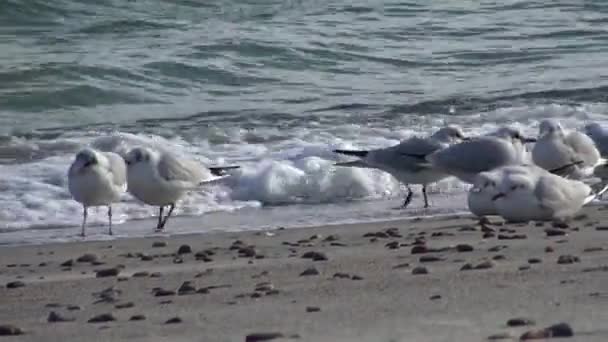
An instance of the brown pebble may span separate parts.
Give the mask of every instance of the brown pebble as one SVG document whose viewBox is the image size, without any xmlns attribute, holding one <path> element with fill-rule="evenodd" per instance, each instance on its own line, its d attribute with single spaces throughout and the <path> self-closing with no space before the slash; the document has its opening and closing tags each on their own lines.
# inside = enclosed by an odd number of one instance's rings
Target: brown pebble
<svg viewBox="0 0 608 342">
<path fill-rule="evenodd" d="M 422 266 L 417 266 L 419 267 L 415 267 L 412 271 L 412 274 L 415 275 L 421 275 L 428 274 L 429 272 L 427 268 Z"/>
<path fill-rule="evenodd" d="M 0 336 L 12 336 L 23 335 L 24 331 L 20 328 L 10 324 L 4 324 L 0 325 Z"/>
<path fill-rule="evenodd" d="M 248 258 L 255 257 L 257 253 L 256 249 L 252 246 L 250 246 L 246 247 L 240 248 L 238 252 L 240 258 L 241 257 Z"/>
<path fill-rule="evenodd" d="M 175 317 L 171 318 L 164 323 L 166 324 L 177 324 L 182 323 L 182 319 L 179 317 Z"/>
<path fill-rule="evenodd" d="M 550 246 L 546 246 L 548 247 L 545 247 L 545 253 L 550 253 L 554 252 L 554 248 Z"/>
<path fill-rule="evenodd" d="M 310 306 L 306 307 L 306 312 L 310 312 L 308 313 L 315 312 L 319 312 L 321 311 L 320 307 L 315 307 Z"/>
<path fill-rule="evenodd" d="M 122 309 L 131 308 L 135 306 L 136 305 L 132 302 L 128 302 L 124 303 L 120 303 L 115 305 L 115 308 L 118 309 Z"/>
<path fill-rule="evenodd" d="M 167 243 L 163 241 L 155 241 L 154 243 L 153 241 L 152 247 L 157 248 L 166 247 L 167 245 Z"/>
<path fill-rule="evenodd" d="M 104 269 L 96 271 L 96 276 L 97 278 L 106 277 L 111 277 L 118 276 L 118 275 L 120 272 L 120 268 L 116 267 L 111 268 L 105 269 Z"/>
<path fill-rule="evenodd" d="M 190 246 L 186 244 L 182 245 L 178 248 L 177 254 L 180 255 L 184 254 L 188 254 L 192 253 L 192 250 Z"/>
<path fill-rule="evenodd" d="M 168 290 L 160 288 L 155 291 L 154 292 L 154 296 L 159 297 L 168 296 L 172 296 L 176 294 L 176 292 L 171 290 Z"/>
<path fill-rule="evenodd" d="M 349 279 L 351 277 L 348 273 L 344 273 L 338 272 L 333 275 L 333 278 L 338 278 Z"/>
<path fill-rule="evenodd" d="M 25 287 L 25 283 L 21 281 L 14 281 L 6 284 L 6 288 L 10 289 L 14 289 L 18 288 Z"/>
<path fill-rule="evenodd" d="M 459 244 L 456 246 L 456 250 L 459 252 L 471 252 L 474 250 L 473 246 L 466 244 Z"/>
<path fill-rule="evenodd" d="M 316 268 L 312 267 L 306 269 L 299 275 L 302 276 L 308 276 L 319 275 L 320 273 Z"/>
<path fill-rule="evenodd" d="M 570 255 L 562 255 L 558 257 L 557 263 L 560 264 L 571 264 L 580 262 L 580 258 L 576 256 Z"/>
<path fill-rule="evenodd" d="M 391 241 L 385 245 L 386 248 L 391 249 L 398 249 L 400 247 L 400 243 L 397 241 Z"/>
<path fill-rule="evenodd" d="M 70 259 L 60 264 L 60 266 L 65 267 L 72 267 L 74 264 L 74 260 L 72 259 Z"/>
<path fill-rule="evenodd" d="M 75 321 L 75 318 L 73 317 L 67 317 L 60 314 L 54 311 L 51 311 L 48 316 L 47 318 L 47 322 L 51 323 L 66 322 L 71 322 Z"/>
<path fill-rule="evenodd" d="M 146 316 L 142 314 L 139 314 L 131 316 L 129 320 L 132 321 L 141 321 L 146 319 Z"/>
<path fill-rule="evenodd" d="M 426 255 L 419 258 L 419 262 L 424 263 L 429 262 L 433 262 L 444 261 L 445 259 L 436 256 L 430 255 Z"/>
<path fill-rule="evenodd" d="M 472 264 L 468 263 L 464 264 L 460 269 L 460 271 L 466 271 L 473 270 L 473 268 Z"/>
<path fill-rule="evenodd" d="M 75 260 L 78 262 L 83 263 L 91 263 L 97 261 L 99 259 L 97 255 L 91 253 L 88 253 L 84 254 Z"/>
<path fill-rule="evenodd" d="M 512 327 L 517 327 L 535 325 L 536 323 L 534 320 L 526 318 L 520 317 L 516 317 L 518 318 L 513 318 L 508 320 L 506 324 L 507 326 Z"/>
<path fill-rule="evenodd" d="M 549 228 L 547 229 L 545 229 L 545 233 L 548 237 L 557 236 L 563 236 L 567 235 L 567 232 L 563 230 L 559 229 L 555 229 Z"/>
<path fill-rule="evenodd" d="M 488 260 L 489 261 L 485 261 L 475 266 L 474 269 L 479 270 L 487 269 L 495 267 L 493 262 Z"/>
<path fill-rule="evenodd" d="M 108 313 L 104 314 L 102 314 L 95 316 L 88 320 L 88 323 L 103 323 L 107 322 L 116 321 L 116 319 L 112 314 Z"/>
<path fill-rule="evenodd" d="M 67 305 L 67 310 L 72 311 L 76 311 L 81 310 L 81 307 L 77 305 L 69 305 L 68 307 Z"/>
<path fill-rule="evenodd" d="M 411 248 L 411 254 L 421 254 L 426 253 L 429 251 L 427 247 L 423 245 L 417 245 Z"/>
<path fill-rule="evenodd" d="M 529 260 L 528 258 L 528 263 L 533 264 L 543 263 L 542 262 L 542 260 L 538 258 L 530 258 Z"/>
<path fill-rule="evenodd" d="M 527 235 L 523 234 L 515 234 L 509 235 L 503 234 L 499 234 L 497 237 L 498 240 L 508 240 L 523 239 L 527 239 Z"/>
<path fill-rule="evenodd" d="M 433 295 L 428 299 L 433 300 L 437 300 L 442 298 L 441 295 Z"/>
<path fill-rule="evenodd" d="M 268 341 L 280 338 L 284 338 L 285 336 L 284 334 L 276 332 L 264 332 L 260 333 L 256 333 L 248 334 L 245 338 L 245 342 L 255 342 Z"/>
<path fill-rule="evenodd" d="M 302 255 L 302 258 L 307 259 L 311 259 L 314 261 L 323 261 L 328 260 L 328 258 L 325 253 L 313 251 L 308 251 L 310 252 L 307 252 Z"/>
</svg>

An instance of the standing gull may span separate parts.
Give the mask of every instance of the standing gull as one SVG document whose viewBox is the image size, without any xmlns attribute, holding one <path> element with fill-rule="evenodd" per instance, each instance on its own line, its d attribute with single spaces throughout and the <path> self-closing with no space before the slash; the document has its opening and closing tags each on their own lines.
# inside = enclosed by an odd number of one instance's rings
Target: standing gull
<svg viewBox="0 0 608 342">
<path fill-rule="evenodd" d="M 421 155 L 417 156 L 436 170 L 456 177 L 465 182 L 471 184 L 475 182 L 475 178 L 479 173 L 493 170 L 499 167 L 510 165 L 518 165 L 524 162 L 525 157 L 522 151 L 524 144 L 531 141 L 531 139 L 525 138 L 516 129 L 501 129 L 492 135 L 484 136 L 456 144 L 450 146 L 427 155 Z M 412 156 L 409 152 L 407 155 Z"/>
<path fill-rule="evenodd" d="M 88 211 L 88 207 L 95 206 L 108 206 L 109 235 L 112 235 L 112 203 L 117 202 L 126 189 L 126 168 L 124 160 L 117 154 L 110 152 L 103 152 L 88 148 L 79 152 L 70 167 L 68 173 L 68 187 L 71 194 L 75 200 L 83 205 L 83 216 L 81 234 L 84 238 Z"/>
<path fill-rule="evenodd" d="M 403 204 L 403 208 L 407 207 L 411 200 L 413 195 L 410 184 L 421 184 L 425 208 L 429 207 L 426 189 L 427 184 L 438 181 L 449 176 L 443 172 L 438 171 L 422 162 L 419 156 L 428 154 L 444 148 L 455 142 L 465 139 L 461 129 L 456 126 L 449 125 L 440 129 L 428 138 L 413 137 L 403 141 L 397 145 L 385 148 L 370 150 L 346 150 L 338 149 L 333 151 L 345 155 L 360 157 L 359 160 L 341 163 L 337 163 L 338 166 L 346 166 L 379 169 L 390 174 L 407 187 L 408 193 Z"/>
<path fill-rule="evenodd" d="M 599 152 L 592 139 L 583 133 L 574 131 L 569 133 L 565 132 L 560 123 L 554 120 L 544 120 L 540 123 L 539 132 L 539 138 L 532 151 L 532 157 L 535 164 L 547 170 L 554 170 L 562 168 L 567 165 L 571 164 L 574 165 L 564 170 L 561 174 L 568 176 L 572 178 L 579 179 L 591 176 L 594 168 L 603 162 Z"/>
<path fill-rule="evenodd" d="M 162 152 L 143 147 L 137 147 L 128 152 L 126 157 L 128 190 L 134 197 L 148 205 L 159 206 L 159 214 L 156 230 L 162 232 L 178 201 L 188 191 L 197 189 L 201 185 L 211 183 L 227 177 L 225 171 L 237 168 L 239 166 L 216 167 L 206 167 L 196 161 L 177 157 L 167 152 Z M 163 211 L 166 206 L 170 206 L 168 213 L 163 218 Z"/>
</svg>

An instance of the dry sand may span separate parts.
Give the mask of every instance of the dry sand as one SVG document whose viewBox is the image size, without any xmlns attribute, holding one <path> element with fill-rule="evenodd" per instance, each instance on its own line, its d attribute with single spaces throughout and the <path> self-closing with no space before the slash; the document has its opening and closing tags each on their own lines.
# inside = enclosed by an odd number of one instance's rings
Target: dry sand
<svg viewBox="0 0 608 342">
<path fill-rule="evenodd" d="M 468 216 L 241 233 L 216 233 L 170 237 L 135 238 L 112 241 L 57 244 L 36 246 L 6 247 L 0 249 L 0 324 L 13 324 L 24 331 L 24 335 L 0 338 L 15 341 L 245 341 L 247 335 L 255 333 L 279 333 L 285 336 L 271 341 L 485 341 L 490 335 L 505 334 L 517 341 L 522 333 L 562 322 L 568 323 L 574 330 L 572 341 L 608 341 L 608 231 L 601 228 L 608 214 L 604 207 L 589 207 L 567 227 L 555 228 L 550 224 L 511 225 L 491 218 L 491 224 L 482 229 L 477 219 Z M 520 327 L 507 327 L 507 321 L 514 318 L 532 319 L 536 324 Z M 96 278 L 96 271 L 119 266 L 119 276 Z M 89 319 L 106 312 L 114 317 L 115 321 L 88 324 Z M 88 252 L 98 258 L 97 264 L 75 261 Z M 47 322 L 50 312 L 74 322 Z M 193 288 L 181 295 L 175 293 L 187 280 Z M 181 245 L 190 245 L 192 253 L 176 254 Z M 15 281 L 22 281 L 24 286 L 15 288 L 4 286 Z M 301 257 L 308 252 L 321 259 L 316 261 Z M 414 274 L 417 267 L 425 267 L 429 274 Z M 460 270 L 467 263 L 483 269 Z M 145 320 L 129 321 L 134 315 L 145 315 Z M 166 324 L 174 316 L 181 319 L 180 323 Z M 556 236 L 548 236 L 544 229 L 552 229 Z M 60 265 L 73 259 L 73 267 Z M 166 243 L 165 247 L 152 247 L 157 242 Z M 312 275 L 301 276 L 307 268 Z M 525 239 L 503 239 L 514 236 Z"/>
</svg>

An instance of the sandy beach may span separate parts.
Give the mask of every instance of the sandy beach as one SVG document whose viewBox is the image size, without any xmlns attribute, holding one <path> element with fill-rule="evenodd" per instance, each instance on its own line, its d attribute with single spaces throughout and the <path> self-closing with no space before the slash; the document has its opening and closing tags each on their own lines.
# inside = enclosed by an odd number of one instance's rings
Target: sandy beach
<svg viewBox="0 0 608 342">
<path fill-rule="evenodd" d="M 251 232 L 120 239 L 112 241 L 86 242 L 0 248 L 0 291 L 0 333 L 14 332 L 23 334 L 1 339 L 20 341 L 415 341 L 482 341 L 490 339 L 517 340 L 527 331 L 534 331 L 537 336 L 550 333 L 539 329 L 565 322 L 573 331 L 572 341 L 608 341 L 608 229 L 604 224 L 608 212 L 604 206 L 592 206 L 566 225 L 555 227 L 552 223 L 506 224 L 494 217 L 480 225 L 479 220 L 466 215 L 439 218 Z"/>
</svg>

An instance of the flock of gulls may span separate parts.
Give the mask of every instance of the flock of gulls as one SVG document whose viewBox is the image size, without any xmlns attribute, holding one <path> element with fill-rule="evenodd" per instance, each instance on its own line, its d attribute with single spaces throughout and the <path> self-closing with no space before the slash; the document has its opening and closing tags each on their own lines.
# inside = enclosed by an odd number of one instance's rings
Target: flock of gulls
<svg viewBox="0 0 608 342">
<path fill-rule="evenodd" d="M 372 150 L 334 150 L 335 153 L 356 157 L 355 160 L 336 163 L 340 167 L 357 167 L 378 169 L 390 174 L 406 186 L 408 191 L 402 207 L 407 207 L 414 195 L 410 185 L 421 185 L 425 209 L 429 206 L 426 189 L 427 185 L 449 177 L 455 177 L 472 186 L 468 193 L 468 207 L 475 216 L 498 215 L 509 221 L 557 221 L 566 220 L 575 215 L 582 207 L 603 194 L 608 188 L 605 184 L 608 179 L 608 165 L 604 157 L 608 156 L 608 131 L 596 123 L 586 125 L 584 131 L 567 131 L 556 120 L 545 120 L 540 123 L 538 138 L 525 138 L 518 129 L 503 127 L 488 135 L 467 138 L 458 126 L 447 125 L 428 137 L 411 137 L 394 146 Z M 162 231 L 180 198 L 190 191 L 230 176 L 229 171 L 240 166 L 207 167 L 196 161 L 176 156 L 166 151 L 159 151 L 144 147 L 136 147 L 124 155 L 87 148 L 77 153 L 68 173 L 68 186 L 73 198 L 83 206 L 82 237 L 85 233 L 88 207 L 108 206 L 109 234 L 112 234 L 112 203 L 117 202 L 125 191 L 145 204 L 160 207 L 156 231 Z M 162 215 L 167 206 L 168 212 Z"/>
</svg>

